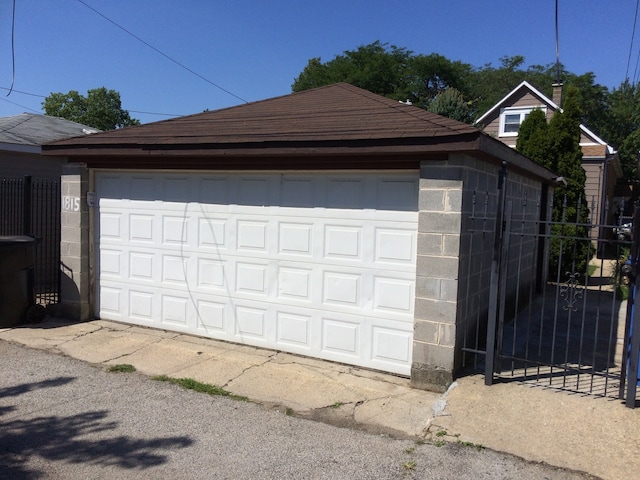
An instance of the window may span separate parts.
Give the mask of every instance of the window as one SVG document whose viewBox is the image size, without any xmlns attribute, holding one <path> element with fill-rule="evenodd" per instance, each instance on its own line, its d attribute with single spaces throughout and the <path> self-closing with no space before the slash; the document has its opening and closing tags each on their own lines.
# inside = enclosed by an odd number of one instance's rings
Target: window
<svg viewBox="0 0 640 480">
<path fill-rule="evenodd" d="M 546 107 L 510 107 L 502 109 L 500 116 L 500 125 L 499 136 L 517 136 L 520 125 L 534 108 L 541 108 L 546 114 Z"/>
</svg>

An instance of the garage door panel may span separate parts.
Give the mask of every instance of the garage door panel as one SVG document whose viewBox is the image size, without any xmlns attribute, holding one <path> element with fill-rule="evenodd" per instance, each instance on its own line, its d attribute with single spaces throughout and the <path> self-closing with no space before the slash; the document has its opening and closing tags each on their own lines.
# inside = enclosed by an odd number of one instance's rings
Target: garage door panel
<svg viewBox="0 0 640 480">
<path fill-rule="evenodd" d="M 129 317 L 152 324 L 161 321 L 156 308 L 154 310 L 154 303 L 158 303 L 156 298 L 154 302 L 154 292 L 133 287 L 123 291 L 127 293 L 129 312 Z"/>
<path fill-rule="evenodd" d="M 138 213 L 129 215 L 129 241 L 139 243 L 152 244 L 157 236 L 154 236 L 154 231 L 155 215 L 151 214 L 141 214 Z"/>
<path fill-rule="evenodd" d="M 373 324 L 371 328 L 371 337 L 372 341 L 371 360 L 372 364 L 381 369 L 388 370 L 395 366 L 401 366 L 406 365 L 411 362 L 411 354 L 412 336 L 411 332 L 403 331 L 393 325 L 382 326 Z"/>
<path fill-rule="evenodd" d="M 117 320 L 123 319 L 128 310 L 123 302 L 123 292 L 121 288 L 112 288 L 108 286 L 102 286 L 99 293 L 100 307 L 100 316 Z"/>
<path fill-rule="evenodd" d="M 219 338 L 224 338 L 228 336 L 229 323 L 232 316 L 229 312 L 230 307 L 225 297 L 216 298 L 211 296 L 203 299 L 196 299 L 196 311 L 197 321 L 196 328 L 203 333 Z"/>
<path fill-rule="evenodd" d="M 150 283 L 158 280 L 157 275 L 154 279 L 154 264 L 158 265 L 158 261 L 154 262 L 155 252 L 149 252 L 131 251 L 128 255 L 128 275 L 126 275 L 127 280 L 135 280 Z"/>
<path fill-rule="evenodd" d="M 269 237 L 268 239 L 269 222 L 262 220 L 238 220 L 236 228 L 237 232 L 236 236 L 237 240 L 237 252 L 246 252 L 268 254 Z"/>
<path fill-rule="evenodd" d="M 160 294 L 160 305 L 159 312 L 162 324 L 184 327 L 188 327 L 188 311 L 189 299 L 183 296 L 179 296 L 167 294 Z"/>
<path fill-rule="evenodd" d="M 335 360 L 342 361 L 349 363 L 356 361 L 357 358 L 361 358 L 362 342 L 361 338 L 362 334 L 362 320 L 352 316 L 341 315 L 339 316 L 321 316 L 322 334 L 322 343 L 321 347 L 323 352 Z"/>
<path fill-rule="evenodd" d="M 313 255 L 312 238 L 313 240 L 313 224 L 309 223 L 284 221 L 277 222 L 278 228 L 278 247 L 277 251 L 280 256 L 292 256 L 298 258 L 312 259 Z"/>
<path fill-rule="evenodd" d="M 216 218 L 200 217 L 197 222 L 198 226 L 197 238 L 198 238 L 197 246 L 201 248 L 210 248 L 218 251 L 221 249 L 227 249 L 226 232 L 227 231 L 226 218 Z"/>
<path fill-rule="evenodd" d="M 417 231 L 417 174 L 344 175 L 340 174 L 168 174 L 164 173 L 132 174 L 105 172 L 95 176 L 99 205 L 99 316 L 107 318 L 281 350 L 409 375 L 412 332 Z"/>
<path fill-rule="evenodd" d="M 185 217 L 181 216 L 162 215 L 159 219 L 162 223 L 162 243 L 166 245 L 183 245 L 184 243 L 189 244 L 189 237 L 188 233 L 189 229 L 189 222 Z"/>
<path fill-rule="evenodd" d="M 373 290 L 373 308 L 383 314 L 386 312 L 394 312 L 401 315 L 405 314 L 408 316 L 413 314 L 414 298 L 414 280 L 409 278 L 402 279 L 397 277 L 375 276 Z"/>
<path fill-rule="evenodd" d="M 375 251 L 374 256 L 375 262 L 381 262 L 406 265 L 413 270 L 416 256 L 416 231 L 412 230 L 389 227 L 374 227 Z"/>
</svg>

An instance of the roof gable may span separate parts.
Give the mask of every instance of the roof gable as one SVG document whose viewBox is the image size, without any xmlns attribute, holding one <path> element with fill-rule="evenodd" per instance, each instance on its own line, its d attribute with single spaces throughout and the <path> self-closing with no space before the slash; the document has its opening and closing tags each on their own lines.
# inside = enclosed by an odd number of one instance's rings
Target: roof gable
<svg viewBox="0 0 640 480">
<path fill-rule="evenodd" d="M 514 97 L 520 95 L 522 90 L 526 90 L 533 95 L 538 98 L 540 102 L 544 104 L 554 111 L 561 109 L 554 102 L 529 83 L 526 81 L 522 81 L 522 82 L 486 112 L 474 123 L 477 125 L 482 124 L 482 121 L 494 113 L 501 108 L 502 108 L 512 105 Z"/>
<path fill-rule="evenodd" d="M 532 85 L 526 81 L 522 82 L 480 117 L 476 120 L 475 125 L 481 125 L 483 121 L 499 112 L 500 109 L 511 106 L 517 98 L 519 98 L 525 90 L 534 96 L 542 103 L 553 111 L 558 111 L 562 112 L 562 108 L 537 89 Z M 583 135 L 593 142 L 581 142 L 581 145 L 607 145 L 606 153 L 614 153 L 614 149 L 584 125 L 580 123 L 580 129 Z"/>
</svg>

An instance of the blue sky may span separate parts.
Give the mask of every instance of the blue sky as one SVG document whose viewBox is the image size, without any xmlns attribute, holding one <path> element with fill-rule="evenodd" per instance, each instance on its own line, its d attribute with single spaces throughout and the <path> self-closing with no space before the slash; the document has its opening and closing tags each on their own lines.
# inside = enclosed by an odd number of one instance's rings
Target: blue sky
<svg viewBox="0 0 640 480">
<path fill-rule="evenodd" d="M 489 63 L 498 66 L 500 56 L 524 55 L 528 64 L 549 64 L 555 62 L 555 0 L 419 0 L 389 1 L 368 0 L 317 1 L 269 0 L 83 0 L 102 14 L 208 80 L 201 79 L 142 44 L 76 0 L 17 0 L 14 31 L 15 51 L 14 90 L 42 96 L 74 89 L 85 95 L 88 89 L 104 86 L 120 92 L 124 108 L 144 123 L 170 117 L 142 112 L 184 115 L 241 104 L 239 99 L 213 86 L 210 81 L 249 102 L 291 93 L 291 84 L 310 58 L 320 57 L 324 62 L 343 52 L 378 40 L 424 54 L 436 53 L 477 66 Z M 559 41 L 561 61 L 574 73 L 595 72 L 597 82 L 612 89 L 625 80 L 636 6 L 635 0 L 559 0 Z M 0 117 L 26 112 L 40 112 L 43 98 L 14 91 L 6 97 L 12 80 L 11 17 L 13 0 L 0 0 Z M 629 76 L 633 78 L 640 50 L 640 32 L 636 32 Z"/>
</svg>

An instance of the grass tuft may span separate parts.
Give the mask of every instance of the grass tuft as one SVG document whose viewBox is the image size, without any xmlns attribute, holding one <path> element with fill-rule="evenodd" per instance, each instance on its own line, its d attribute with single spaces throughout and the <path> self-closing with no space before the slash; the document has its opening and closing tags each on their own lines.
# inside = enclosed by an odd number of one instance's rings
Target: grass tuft
<svg viewBox="0 0 640 480">
<path fill-rule="evenodd" d="M 410 460 L 403 465 L 406 470 L 415 470 L 416 466 L 417 465 L 415 460 Z"/>
<path fill-rule="evenodd" d="M 108 368 L 108 372 L 117 373 L 131 373 L 136 371 L 136 369 L 133 365 L 129 364 L 115 364 L 117 365 L 113 365 Z"/>
<path fill-rule="evenodd" d="M 239 396 L 235 395 L 219 386 L 204 383 L 188 378 L 175 378 L 164 375 L 160 375 L 152 377 L 152 380 L 168 382 L 179 386 L 186 389 L 214 396 L 225 396 L 237 400 L 248 401 L 248 397 Z"/>
</svg>

